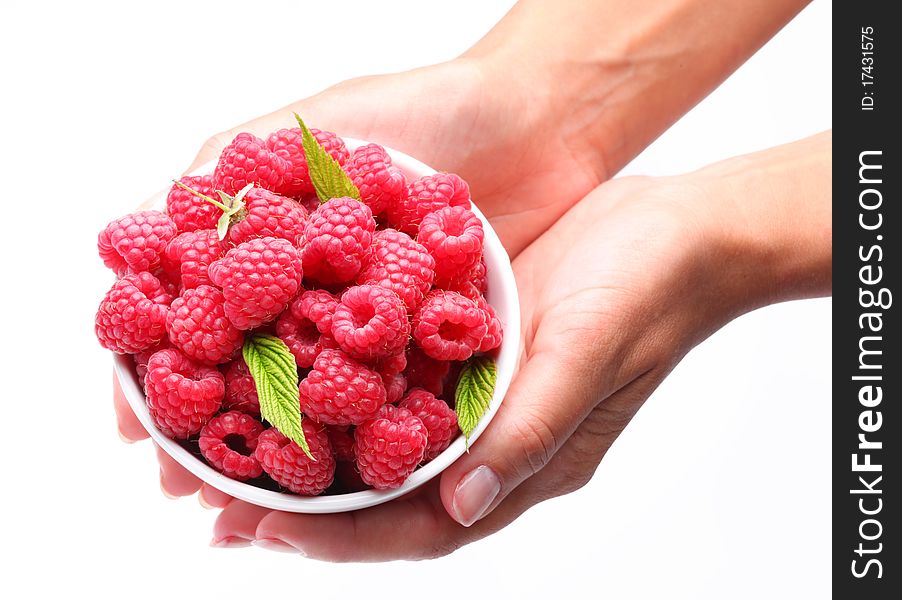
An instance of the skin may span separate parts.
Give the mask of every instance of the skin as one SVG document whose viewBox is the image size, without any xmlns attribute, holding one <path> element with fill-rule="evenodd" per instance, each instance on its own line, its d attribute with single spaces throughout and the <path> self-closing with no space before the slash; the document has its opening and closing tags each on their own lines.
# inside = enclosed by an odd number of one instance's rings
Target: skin
<svg viewBox="0 0 902 600">
<path fill-rule="evenodd" d="M 803 6 L 804 2 L 671 0 L 639 2 L 613 1 L 545 3 L 523 0 L 475 47 L 454 61 L 408 72 L 351 80 L 290 106 L 210 138 L 190 168 L 212 160 L 239 130 L 263 134 L 290 125 L 293 110 L 314 126 L 389 145 L 467 179 L 476 202 L 489 217 L 512 257 L 523 309 L 524 344 L 521 367 L 499 413 L 476 446 L 429 485 L 397 501 L 353 513 L 311 516 L 275 512 L 236 501 L 197 480 L 158 449 L 162 491 L 173 498 L 198 493 L 202 505 L 223 508 L 214 529 L 214 546 L 256 545 L 341 562 L 437 557 L 500 529 L 537 502 L 578 489 L 590 478 L 601 458 L 647 397 L 687 351 L 736 315 L 771 302 L 830 293 L 830 134 L 719 164 L 681 177 L 606 180 L 735 69 Z M 129 442 L 147 437 L 115 385 L 119 433 Z"/>
</svg>

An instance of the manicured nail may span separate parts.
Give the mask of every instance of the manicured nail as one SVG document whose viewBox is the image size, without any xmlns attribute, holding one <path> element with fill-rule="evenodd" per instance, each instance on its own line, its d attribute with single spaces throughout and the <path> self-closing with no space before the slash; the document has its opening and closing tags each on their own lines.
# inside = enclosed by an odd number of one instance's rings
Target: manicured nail
<svg viewBox="0 0 902 600">
<path fill-rule="evenodd" d="M 220 539 L 213 538 L 210 543 L 210 546 L 216 548 L 237 548 L 248 547 L 251 545 L 251 541 L 237 536 L 227 536 Z"/>
<path fill-rule="evenodd" d="M 210 510 L 216 508 L 209 504 L 205 499 L 202 491 L 198 491 L 197 497 L 199 504 L 204 508 Z"/>
<path fill-rule="evenodd" d="M 486 465 L 481 465 L 471 471 L 462 478 L 455 489 L 451 505 L 454 519 L 467 528 L 481 518 L 497 496 L 501 489 L 501 484 L 500 480 L 494 471 Z"/>
<path fill-rule="evenodd" d="M 304 553 L 297 548 L 279 539 L 267 538 L 261 538 L 251 541 L 252 545 L 268 550 L 283 553 L 291 553 L 304 555 Z"/>
<path fill-rule="evenodd" d="M 171 500 L 177 499 L 178 498 L 167 491 L 163 484 L 163 472 L 160 468 L 160 489 L 163 495 L 167 498 Z"/>
</svg>

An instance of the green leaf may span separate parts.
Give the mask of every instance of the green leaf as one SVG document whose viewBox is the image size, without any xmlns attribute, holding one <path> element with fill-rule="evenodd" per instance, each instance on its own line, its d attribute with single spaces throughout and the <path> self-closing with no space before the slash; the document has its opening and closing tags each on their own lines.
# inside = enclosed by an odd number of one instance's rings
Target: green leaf
<svg viewBox="0 0 902 600">
<path fill-rule="evenodd" d="M 295 113 L 294 115 L 302 132 L 302 143 L 308 167 L 309 176 L 321 203 L 337 197 L 349 197 L 360 200 L 360 195 L 359 191 L 335 159 L 323 148 L 310 131 L 299 115 Z"/>
<path fill-rule="evenodd" d="M 496 382 L 496 365 L 492 358 L 482 356 L 472 358 L 461 371 L 455 394 L 455 408 L 458 418 L 458 423 L 469 444 L 469 437 L 488 408 L 492 398 Z"/>
<path fill-rule="evenodd" d="M 299 445 L 308 457 L 315 460 L 311 454 L 302 429 L 302 417 L 299 401 L 299 380 L 295 359 L 283 341 L 277 337 L 263 334 L 258 334 L 246 338 L 243 348 L 243 357 L 254 380 L 259 399 L 261 413 L 262 417 L 287 437 Z"/>
</svg>

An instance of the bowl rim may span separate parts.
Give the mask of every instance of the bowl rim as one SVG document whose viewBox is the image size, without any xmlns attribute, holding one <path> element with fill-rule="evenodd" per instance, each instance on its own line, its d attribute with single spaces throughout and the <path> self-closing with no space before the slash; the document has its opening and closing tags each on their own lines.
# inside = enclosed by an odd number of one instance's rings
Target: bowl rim
<svg viewBox="0 0 902 600">
<path fill-rule="evenodd" d="M 153 423 L 146 405 L 145 394 L 137 379 L 131 356 L 114 354 L 114 367 L 125 397 L 138 419 L 155 443 L 181 465 L 198 478 L 233 497 L 266 508 L 291 512 L 316 514 L 344 512 L 366 508 L 387 502 L 417 489 L 435 477 L 467 451 L 467 444 L 462 433 L 437 457 L 412 473 L 400 487 L 388 490 L 368 490 L 338 495 L 309 497 L 268 490 L 232 479 L 220 473 L 195 456 L 178 442 L 163 435 Z M 509 257 L 496 233 L 484 215 L 474 203 L 471 210 L 483 221 L 485 236 L 484 245 L 490 283 L 487 298 L 502 319 L 503 341 L 498 351 L 496 364 L 497 374 L 496 386 L 488 409 L 469 438 L 470 447 L 476 442 L 496 414 L 509 388 L 519 360 L 520 336 L 520 307 L 516 284 Z M 437 173 L 434 169 L 400 151 L 383 146 L 395 165 L 409 177 L 417 177 Z M 350 152 L 369 142 L 349 137 L 342 137 Z M 211 172 L 216 161 L 209 161 L 188 174 L 201 175 Z M 150 202 L 157 208 L 164 201 L 168 187 L 154 196 Z"/>
</svg>

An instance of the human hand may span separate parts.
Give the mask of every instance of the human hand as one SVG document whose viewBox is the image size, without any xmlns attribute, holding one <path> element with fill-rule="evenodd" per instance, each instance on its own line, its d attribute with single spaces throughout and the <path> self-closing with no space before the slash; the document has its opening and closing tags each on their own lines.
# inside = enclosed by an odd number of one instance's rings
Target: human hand
<svg viewBox="0 0 902 600">
<path fill-rule="evenodd" d="M 219 515 L 213 542 L 224 547 L 252 542 L 266 548 L 299 552 L 324 560 L 357 561 L 428 558 L 441 555 L 502 528 L 534 504 L 577 489 L 590 479 L 602 457 L 648 396 L 688 350 L 736 315 L 772 301 L 829 292 L 830 283 L 829 135 L 724 163 L 688 176 L 661 179 L 631 178 L 605 183 L 577 205 L 514 261 L 523 311 L 524 346 L 520 370 L 494 420 L 475 446 L 431 483 L 401 499 L 361 511 L 328 515 L 306 515 L 277 512 L 233 500 Z"/>
</svg>

